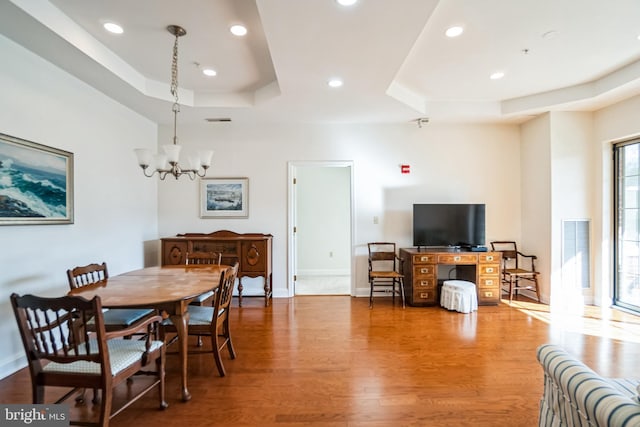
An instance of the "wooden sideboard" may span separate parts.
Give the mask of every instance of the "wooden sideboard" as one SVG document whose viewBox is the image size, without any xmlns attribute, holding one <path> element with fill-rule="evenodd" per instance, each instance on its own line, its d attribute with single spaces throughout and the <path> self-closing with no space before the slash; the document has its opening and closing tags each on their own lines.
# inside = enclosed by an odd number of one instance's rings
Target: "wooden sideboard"
<svg viewBox="0 0 640 427">
<path fill-rule="evenodd" d="M 222 264 L 232 265 L 235 261 L 239 261 L 238 281 L 239 279 L 238 289 L 239 305 L 242 306 L 243 277 L 264 277 L 264 290 L 265 306 L 268 306 L 272 295 L 272 244 L 273 236 L 269 234 L 252 233 L 240 234 L 231 231 L 223 230 L 207 234 L 203 233 L 186 233 L 171 237 L 161 238 L 162 265 L 178 265 L 186 263 L 186 253 L 198 251 L 209 252 L 217 252 L 222 254 Z"/>
<path fill-rule="evenodd" d="M 476 284 L 479 305 L 497 305 L 500 300 L 500 278 L 501 252 L 473 252 L 453 250 L 401 248 L 399 255 L 403 262 L 403 268 L 405 292 L 407 303 L 412 306 L 431 306 L 439 304 L 439 288 L 444 280 L 452 278 L 471 281 Z M 455 270 L 455 277 L 449 277 L 449 271 Z"/>
</svg>

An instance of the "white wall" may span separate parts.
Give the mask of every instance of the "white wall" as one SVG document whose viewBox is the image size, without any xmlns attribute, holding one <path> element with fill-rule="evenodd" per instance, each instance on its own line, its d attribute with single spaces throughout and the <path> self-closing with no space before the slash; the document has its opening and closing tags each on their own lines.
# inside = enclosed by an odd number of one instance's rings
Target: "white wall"
<svg viewBox="0 0 640 427">
<path fill-rule="evenodd" d="M 62 295 L 67 292 L 66 269 L 96 261 L 106 261 L 112 274 L 142 267 L 145 263 L 145 250 L 153 255 L 157 237 L 157 183 L 142 176 L 132 151 L 135 146 L 155 147 L 157 139 L 157 126 L 5 38 L 0 35 L 0 55 L 3 59 L 0 69 L 0 132 L 75 153 L 75 223 L 70 225 L 0 226 L 0 335 L 5 340 L 0 349 L 0 377 L 6 376 L 25 364 L 25 356 L 9 301 L 9 295 L 14 292 L 21 294 Z"/>
<path fill-rule="evenodd" d="M 612 147 L 614 143 L 640 136 L 640 123 L 638 117 L 640 110 L 640 96 L 635 97 L 603 109 L 594 114 L 594 125 L 593 150 L 595 154 L 595 159 L 592 171 L 595 182 L 602 183 L 594 188 L 594 197 L 598 211 L 592 228 L 594 236 L 593 255 L 595 263 L 594 267 L 596 286 L 596 300 L 599 305 L 607 306 L 611 304 L 613 293 L 612 245 L 613 237 L 613 209 L 612 205 L 613 195 L 613 162 Z"/>
<path fill-rule="evenodd" d="M 551 142 L 550 132 L 551 126 L 549 114 L 544 114 L 526 123 L 521 126 L 521 156 L 520 161 L 521 189 L 522 202 L 521 207 L 522 227 L 519 238 L 514 234 L 519 250 L 526 254 L 537 255 L 536 268 L 540 272 L 539 283 L 541 297 L 543 301 L 549 302 L 550 290 L 549 280 L 551 273 L 551 264 L 550 259 L 552 251 L 551 236 L 551 154 L 550 150 Z"/>
<path fill-rule="evenodd" d="M 551 112 L 551 178 L 552 182 L 551 241 L 551 276 L 550 281 L 554 308 L 563 311 L 582 312 L 585 303 L 593 303 L 592 293 L 577 289 L 562 280 L 562 224 L 563 220 L 585 219 L 591 221 L 596 213 L 594 201 L 596 183 L 592 170 L 595 160 L 592 141 L 593 135 L 593 114 L 589 112 Z"/>
<path fill-rule="evenodd" d="M 354 162 L 355 221 L 356 293 L 367 294 L 366 242 L 388 240 L 395 241 L 402 247 L 412 246 L 411 221 L 413 203 L 487 203 L 487 241 L 515 236 L 520 234 L 519 129 L 514 125 L 448 125 L 431 123 L 419 130 L 414 124 L 392 125 L 243 125 L 233 122 L 227 125 L 213 124 L 180 126 L 178 132 L 183 146 L 207 146 L 216 150 L 210 177 L 249 177 L 249 219 L 199 219 L 198 181 L 166 181 L 159 185 L 159 232 L 162 237 L 185 232 L 211 232 L 222 228 L 238 232 L 261 232 L 274 234 L 274 296 L 288 296 L 287 266 L 287 161 L 338 161 L 349 160 Z M 172 128 L 160 127 L 160 142 L 170 141 Z M 400 173 L 400 164 L 410 164 L 412 173 L 406 175 Z M 373 216 L 379 216 L 379 224 L 373 224 Z"/>
</svg>

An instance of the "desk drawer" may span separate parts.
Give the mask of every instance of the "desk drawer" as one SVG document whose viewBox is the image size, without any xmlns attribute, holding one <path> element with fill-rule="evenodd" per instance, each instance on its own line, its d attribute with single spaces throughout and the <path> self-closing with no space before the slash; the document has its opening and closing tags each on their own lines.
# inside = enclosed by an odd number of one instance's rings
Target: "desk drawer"
<svg viewBox="0 0 640 427">
<path fill-rule="evenodd" d="M 488 276 L 486 277 L 480 277 L 478 281 L 478 288 L 483 289 L 481 288 L 498 289 L 500 285 L 500 281 L 499 276 Z"/>
<path fill-rule="evenodd" d="M 484 289 L 480 288 L 482 289 L 478 289 L 478 302 L 480 305 L 495 304 L 499 304 L 500 294 L 500 289 Z"/>
<path fill-rule="evenodd" d="M 498 276 L 500 271 L 500 267 L 499 264 L 479 264 L 478 266 L 480 275 L 493 275 Z"/>
<path fill-rule="evenodd" d="M 438 264 L 472 264 L 476 263 L 478 258 L 476 254 L 454 254 L 448 255 L 438 255 Z"/>
<path fill-rule="evenodd" d="M 479 255 L 479 263 L 499 263 L 501 258 L 499 253 L 483 253 Z"/>
<path fill-rule="evenodd" d="M 436 281 L 434 277 L 430 277 L 432 278 L 415 278 L 413 282 L 413 285 L 414 291 L 424 290 L 425 289 L 436 289 Z"/>
<path fill-rule="evenodd" d="M 414 266 L 413 273 L 414 279 L 418 279 L 425 276 L 433 276 L 435 273 L 435 266 L 433 265 L 417 265 L 419 266 Z"/>
<path fill-rule="evenodd" d="M 413 304 L 427 304 L 432 305 L 436 303 L 437 295 L 437 289 L 418 289 L 414 288 L 413 295 Z"/>
<path fill-rule="evenodd" d="M 431 264 L 435 263 L 437 258 L 436 254 L 415 254 L 417 255 L 413 255 L 413 264 L 427 264 L 431 263 Z"/>
</svg>

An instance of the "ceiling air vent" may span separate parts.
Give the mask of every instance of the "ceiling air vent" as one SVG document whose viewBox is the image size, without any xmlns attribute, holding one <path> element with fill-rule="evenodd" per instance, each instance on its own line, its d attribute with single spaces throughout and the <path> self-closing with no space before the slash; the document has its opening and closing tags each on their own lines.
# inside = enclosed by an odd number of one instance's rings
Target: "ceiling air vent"
<svg viewBox="0 0 640 427">
<path fill-rule="evenodd" d="M 205 121 L 210 122 L 231 122 L 231 118 L 205 118 Z"/>
</svg>

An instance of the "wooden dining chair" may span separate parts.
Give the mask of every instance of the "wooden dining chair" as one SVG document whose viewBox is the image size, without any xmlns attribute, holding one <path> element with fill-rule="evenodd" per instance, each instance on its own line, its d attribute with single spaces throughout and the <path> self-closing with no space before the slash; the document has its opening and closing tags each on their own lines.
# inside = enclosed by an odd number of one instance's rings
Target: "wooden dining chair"
<svg viewBox="0 0 640 427">
<path fill-rule="evenodd" d="M 98 285 L 105 282 L 109 278 L 106 262 L 100 264 L 94 263 L 84 266 L 80 266 L 67 270 L 67 275 L 69 286 L 71 290 L 86 286 L 94 285 Z M 105 328 L 109 331 L 125 328 L 142 319 L 148 317 L 155 315 L 156 313 L 153 309 L 145 308 L 135 309 L 108 309 L 104 314 Z"/>
<path fill-rule="evenodd" d="M 168 406 L 165 400 L 165 346 L 159 335 L 160 316 L 147 317 L 127 328 L 115 331 L 106 331 L 100 298 L 96 296 L 90 300 L 75 296 L 67 296 L 56 298 L 47 298 L 30 295 L 20 296 L 14 293 L 10 299 L 26 354 L 31 381 L 33 404 L 44 404 L 46 387 L 66 387 L 72 389 L 54 403 L 58 404 L 67 400 L 80 389 L 91 388 L 101 391 L 101 401 L 92 408 L 80 408 L 74 416 L 83 416 L 98 411 L 91 419 L 72 419 L 70 424 L 108 426 L 109 420 L 156 386 L 158 390 L 159 407 L 163 409 Z M 133 375 L 143 373 L 146 379 L 143 386 L 127 389 L 127 398 L 114 401 L 113 390 Z M 127 340 L 122 337 L 140 334 L 145 336 L 145 340 Z M 76 401 L 74 409 L 86 403 Z"/>
<path fill-rule="evenodd" d="M 220 377 L 225 376 L 226 372 L 221 357 L 222 350 L 227 347 L 231 359 L 235 359 L 236 355 L 232 342 L 229 321 L 229 312 L 231 305 L 234 284 L 238 273 L 239 265 L 237 260 L 234 266 L 225 269 L 221 275 L 218 287 L 214 289 L 214 306 L 189 306 L 188 335 L 207 336 L 211 337 L 211 349 L 189 350 L 190 354 L 213 353 Z M 177 332 L 170 319 L 166 319 L 163 323 L 163 334 Z M 168 343 L 174 343 L 178 337 L 174 336 Z"/>
<path fill-rule="evenodd" d="M 200 265 L 204 264 L 211 265 L 220 265 L 221 261 L 222 253 L 198 251 L 190 252 L 186 253 L 185 261 L 187 265 Z M 204 305 L 209 300 L 213 297 L 213 291 L 210 291 L 200 295 L 196 298 L 189 304 L 193 305 Z"/>
<path fill-rule="evenodd" d="M 199 251 L 195 251 L 191 252 L 187 252 L 185 259 L 187 265 L 220 265 L 221 261 L 222 253 Z M 210 300 L 212 304 L 213 302 L 212 298 L 215 292 L 209 291 L 200 295 L 191 301 L 190 305 L 201 306 L 207 304 Z M 203 346 L 202 337 L 198 336 L 196 345 L 199 347 Z"/>
<path fill-rule="evenodd" d="M 519 290 L 529 290 L 535 292 L 537 301 L 540 302 L 538 279 L 539 272 L 536 269 L 535 262 L 538 256 L 525 254 L 519 251 L 515 241 L 493 241 L 489 243 L 492 251 L 501 252 L 502 256 L 502 264 L 501 268 L 502 274 L 501 282 L 505 287 L 509 294 L 509 302 L 511 303 L 514 295 L 517 297 Z"/>
<path fill-rule="evenodd" d="M 368 244 L 368 275 L 370 286 L 370 308 L 373 308 L 373 298 L 374 292 L 382 290 L 391 290 L 392 296 L 394 302 L 396 293 L 400 295 L 402 302 L 402 307 L 405 308 L 404 282 L 404 276 L 402 272 L 402 261 L 398 256 L 396 250 L 396 244 L 391 242 L 372 242 Z"/>
</svg>

